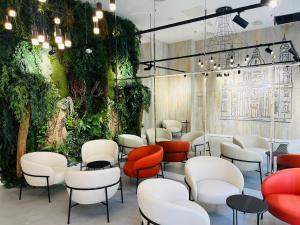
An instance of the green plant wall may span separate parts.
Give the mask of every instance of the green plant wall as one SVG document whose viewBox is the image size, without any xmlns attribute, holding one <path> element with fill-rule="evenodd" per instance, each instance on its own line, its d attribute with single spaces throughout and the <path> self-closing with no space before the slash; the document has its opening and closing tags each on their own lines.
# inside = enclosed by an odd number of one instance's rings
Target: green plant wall
<svg viewBox="0 0 300 225">
<path fill-rule="evenodd" d="M 0 27 L 0 136 L 0 167 L 2 171 L 1 179 L 8 186 L 12 186 L 18 182 L 15 171 L 18 132 L 19 126 L 26 114 L 26 109 L 31 108 L 31 117 L 27 143 L 27 152 L 34 151 L 55 151 L 66 155 L 71 163 L 79 163 L 81 145 L 88 140 L 100 138 L 114 138 L 120 133 L 139 134 L 141 124 L 139 120 L 142 111 L 148 109 L 150 104 L 150 90 L 142 85 L 136 77 L 139 65 L 140 47 L 140 37 L 136 34 L 137 28 L 131 21 L 118 17 L 106 11 L 103 18 L 100 22 L 101 35 L 97 36 L 93 34 L 93 25 L 91 20 L 94 9 L 90 4 L 72 0 L 51 0 L 45 5 L 39 5 L 37 0 L 16 0 L 12 2 L 17 11 L 17 17 L 13 22 L 14 30 L 7 31 Z M 53 22 L 54 12 L 60 12 L 64 15 L 62 19 L 62 29 L 71 31 L 72 48 L 61 51 L 56 49 L 56 53 L 52 56 L 48 56 L 48 51 L 44 51 L 39 47 L 32 47 L 30 41 L 32 25 L 41 15 L 44 21 L 44 27 L 50 36 L 51 45 L 55 46 L 52 35 L 54 26 Z M 67 117 L 65 124 L 67 131 L 67 135 L 64 143 L 60 145 L 46 143 L 48 124 L 49 120 L 57 115 L 58 110 L 57 101 L 67 96 L 71 97 L 74 103 L 74 112 Z M 47 56 L 51 66 L 51 79 L 49 80 L 41 68 L 43 61 L 42 56 Z M 0 1 L 0 21 L 3 21 L 8 6 L 6 1 Z M 87 47 L 92 50 L 92 54 L 86 54 Z"/>
</svg>

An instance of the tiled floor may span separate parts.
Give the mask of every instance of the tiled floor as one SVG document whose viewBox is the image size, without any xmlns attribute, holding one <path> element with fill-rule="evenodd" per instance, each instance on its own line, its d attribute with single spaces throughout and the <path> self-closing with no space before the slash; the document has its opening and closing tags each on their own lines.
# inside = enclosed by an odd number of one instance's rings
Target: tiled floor
<svg viewBox="0 0 300 225">
<path fill-rule="evenodd" d="M 63 225 L 67 224 L 67 216 L 68 196 L 63 185 L 51 188 L 52 202 L 50 205 L 47 200 L 47 193 L 45 189 L 35 188 L 24 188 L 23 197 L 21 201 L 18 200 L 18 188 L 6 189 L 0 185 L 0 225 Z M 125 203 L 121 204 L 119 192 L 110 202 L 111 225 L 140 225 L 141 223 L 135 192 L 135 182 L 126 177 L 123 178 L 124 188 L 124 197 Z M 107 224 L 106 219 L 105 208 L 102 204 L 87 206 L 77 206 L 72 209 L 71 218 L 71 224 L 76 225 L 92 225 Z M 232 224 L 232 211 L 226 206 L 220 206 L 215 213 L 210 213 L 211 225 L 228 225 Z M 256 225 L 256 215 L 239 214 L 239 225 Z M 269 214 L 267 212 L 261 224 L 264 225 L 285 225 Z M 167 166 L 168 171 L 179 171 L 182 175 L 183 164 L 171 164 Z M 183 176 L 177 173 L 171 172 L 166 172 L 166 177 L 172 179 L 183 181 Z M 251 183 L 256 184 L 258 179 L 256 175 L 246 176 L 246 183 Z M 246 189 L 244 193 L 256 196 L 260 196 L 260 191 L 251 189 Z"/>
</svg>

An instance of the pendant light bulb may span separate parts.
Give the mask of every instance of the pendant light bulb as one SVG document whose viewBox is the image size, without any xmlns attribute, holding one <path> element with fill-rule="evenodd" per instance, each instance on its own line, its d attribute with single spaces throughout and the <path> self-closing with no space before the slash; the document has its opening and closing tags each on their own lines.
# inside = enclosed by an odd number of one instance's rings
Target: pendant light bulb
<svg viewBox="0 0 300 225">
<path fill-rule="evenodd" d="M 94 26 L 93 31 L 95 35 L 99 35 L 100 33 L 100 28 L 98 27 L 98 23 L 94 23 Z"/>
<path fill-rule="evenodd" d="M 47 0 L 37 0 L 41 3 L 46 3 Z"/>
<path fill-rule="evenodd" d="M 231 56 L 230 61 L 232 64 L 234 61 L 234 60 L 233 56 Z"/>
<path fill-rule="evenodd" d="M 37 38 L 38 34 L 38 33 L 36 29 L 33 29 L 32 32 L 31 42 L 33 46 L 35 46 L 39 45 L 38 36 Z"/>
<path fill-rule="evenodd" d="M 92 21 L 95 22 L 93 23 L 98 22 L 98 17 L 97 16 L 93 16 L 92 19 Z"/>
<path fill-rule="evenodd" d="M 221 70 L 221 67 L 219 63 L 218 68 L 218 70 Z"/>
<path fill-rule="evenodd" d="M 45 43 L 44 41 L 42 45 L 43 49 L 49 49 L 50 47 L 50 45 L 48 41 L 45 41 Z"/>
<path fill-rule="evenodd" d="M 64 50 L 65 48 L 65 47 L 64 43 L 59 43 L 58 46 L 59 51 L 60 50 Z"/>
<path fill-rule="evenodd" d="M 57 30 L 56 28 L 55 42 L 55 43 L 59 44 L 63 43 L 63 39 L 61 30 L 59 27 Z"/>
<path fill-rule="evenodd" d="M 102 5 L 101 2 L 98 2 L 96 5 L 96 9 L 95 14 L 98 19 L 102 19 L 103 17 Z"/>
<path fill-rule="evenodd" d="M 59 25 L 61 23 L 61 19 L 59 17 L 55 17 L 54 19 L 54 23 L 57 25 Z"/>
<path fill-rule="evenodd" d="M 214 64 L 214 69 L 218 68 L 217 67 L 217 64 Z"/>
<path fill-rule="evenodd" d="M 45 39 L 44 31 L 42 31 L 42 32 L 38 34 L 37 38 L 40 43 L 42 43 L 46 40 Z"/>
<path fill-rule="evenodd" d="M 13 26 L 8 16 L 6 16 L 4 24 L 4 28 L 7 30 L 12 30 L 13 28 Z"/>
<path fill-rule="evenodd" d="M 213 57 L 211 57 L 210 62 L 213 63 L 214 62 Z"/>
<path fill-rule="evenodd" d="M 64 43 L 65 47 L 69 48 L 72 47 L 72 43 L 71 39 L 70 35 L 71 37 L 70 33 L 66 33 L 65 38 L 65 42 Z"/>
<path fill-rule="evenodd" d="M 8 16 L 11 17 L 16 17 L 17 15 L 16 11 L 14 10 L 16 9 L 10 8 L 8 10 Z"/>
<path fill-rule="evenodd" d="M 110 10 L 114 12 L 115 10 L 116 12 L 116 4 L 115 0 L 110 0 L 110 5 L 109 3 L 110 9 Z"/>
<path fill-rule="evenodd" d="M 204 63 L 202 61 L 201 63 L 201 68 L 205 67 L 204 66 Z"/>
</svg>

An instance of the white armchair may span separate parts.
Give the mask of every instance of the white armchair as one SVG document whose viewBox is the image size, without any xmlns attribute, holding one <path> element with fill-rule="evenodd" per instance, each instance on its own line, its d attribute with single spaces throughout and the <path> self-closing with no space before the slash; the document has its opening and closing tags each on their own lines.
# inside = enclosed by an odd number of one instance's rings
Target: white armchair
<svg viewBox="0 0 300 225">
<path fill-rule="evenodd" d="M 156 128 L 156 141 L 155 138 L 155 128 L 150 128 L 146 130 L 146 136 L 148 144 L 148 145 L 152 145 L 158 143 L 156 142 L 167 141 L 171 141 L 172 139 L 172 133 L 168 130 L 164 128 Z"/>
<path fill-rule="evenodd" d="M 178 225 L 188 224 L 189 225 L 209 225 L 210 221 L 209 217 L 207 213 L 202 207 L 195 203 L 189 200 L 189 196 L 188 191 L 184 185 L 178 182 L 172 180 L 164 179 L 149 179 L 144 181 L 140 184 L 138 188 L 137 195 L 138 203 L 144 224 Z"/>
<path fill-rule="evenodd" d="M 21 165 L 23 176 L 27 183 L 32 186 L 39 187 L 47 187 L 48 199 L 49 203 L 51 202 L 50 195 L 50 186 L 57 184 L 64 183 L 64 174 L 68 163 L 66 157 L 60 154 L 51 152 L 33 152 L 25 154 L 21 157 Z M 21 181 L 19 197 L 19 200 L 21 200 L 23 184 L 23 181 Z"/>
<path fill-rule="evenodd" d="M 204 156 L 191 158 L 187 161 L 185 167 L 185 180 L 188 185 L 190 189 L 191 195 L 195 201 L 206 204 L 217 205 L 222 204 L 226 204 L 226 200 L 229 196 L 242 193 L 244 186 L 244 179 L 242 174 L 238 168 L 234 165 L 226 160 L 216 157 Z"/>
<path fill-rule="evenodd" d="M 262 170 L 261 165 L 263 161 L 263 159 L 261 155 L 256 152 L 250 151 L 246 149 L 243 149 L 239 146 L 231 143 L 227 143 L 223 142 L 225 143 L 221 143 L 221 157 L 229 160 L 235 165 L 242 171 L 258 171 L 260 174 L 260 180 L 262 184 Z"/>
<path fill-rule="evenodd" d="M 211 157 L 211 152 L 209 142 L 206 140 L 205 140 L 203 132 L 199 131 L 194 131 L 192 132 L 191 132 L 184 134 L 181 138 L 182 141 L 187 141 L 191 143 L 191 147 L 194 152 L 195 157 L 196 157 L 198 148 L 200 150 L 200 154 L 201 156 L 201 151 L 205 150 L 204 151 L 204 155 L 206 151 L 208 151 Z"/>
<path fill-rule="evenodd" d="M 87 205 L 92 204 L 101 203 L 105 204 L 106 208 L 107 216 L 107 222 L 109 222 L 109 204 L 108 200 L 114 196 L 118 190 L 120 185 L 121 198 L 123 204 L 123 199 L 122 182 L 120 176 L 120 168 L 116 167 L 102 170 L 88 171 L 74 171 L 70 170 L 66 172 L 65 179 L 68 194 L 69 194 L 68 220 L 68 225 L 70 222 L 70 216 L 71 208 L 76 205 L 80 204 Z M 73 201 L 75 204 L 71 205 Z"/>
<path fill-rule="evenodd" d="M 99 139 L 98 140 L 94 140 L 84 143 L 81 149 L 82 163 L 83 166 L 85 166 L 90 162 L 102 160 L 110 162 L 111 166 L 112 166 L 118 163 L 118 147 L 117 143 L 111 140 Z"/>
<path fill-rule="evenodd" d="M 122 159 L 124 154 L 128 154 L 132 149 L 137 148 L 145 145 L 142 138 L 138 136 L 129 134 L 122 134 L 118 136 L 118 143 L 121 149 L 121 161 Z"/>
<path fill-rule="evenodd" d="M 240 136 L 238 135 L 233 137 L 233 143 L 239 146 L 244 149 L 248 148 L 247 149 L 247 150 L 256 152 L 260 154 L 264 157 L 266 152 L 270 151 L 270 146 L 268 142 L 265 138 L 258 136 Z"/>
<path fill-rule="evenodd" d="M 168 130 L 172 132 L 170 133 L 182 133 L 182 123 L 176 120 L 164 120 L 163 122 L 162 120 L 162 124 L 163 128 L 167 129 Z"/>
</svg>

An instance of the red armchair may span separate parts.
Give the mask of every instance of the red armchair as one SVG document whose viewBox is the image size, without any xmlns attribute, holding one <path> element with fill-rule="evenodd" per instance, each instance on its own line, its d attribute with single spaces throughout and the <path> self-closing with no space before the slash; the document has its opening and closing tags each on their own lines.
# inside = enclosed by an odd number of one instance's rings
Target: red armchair
<svg viewBox="0 0 300 225">
<path fill-rule="evenodd" d="M 270 213 L 279 219 L 283 221 L 292 225 L 300 225 L 300 215 L 299 211 L 300 205 L 300 168 L 293 168 L 280 171 L 265 179 L 262 185 L 262 193 L 264 198 L 268 205 L 268 209 Z"/>
<path fill-rule="evenodd" d="M 169 162 L 182 162 L 188 160 L 188 153 L 190 149 L 190 142 L 184 141 L 161 141 L 163 142 L 158 142 L 157 144 L 163 147 L 164 153 L 164 157 L 163 159 L 165 163 L 164 166 Z"/>
<path fill-rule="evenodd" d="M 282 155 L 279 155 L 277 158 L 277 170 L 287 169 L 292 168 L 300 168 L 300 154 L 286 154 Z"/>
<path fill-rule="evenodd" d="M 132 178 L 136 178 L 136 187 L 138 186 L 140 177 L 141 178 L 147 178 L 155 176 L 158 176 L 160 169 L 163 171 L 162 168 L 163 153 L 163 149 L 161 146 L 155 145 L 148 145 L 150 146 L 145 146 L 134 149 L 128 153 L 127 161 L 124 166 L 124 173 L 128 176 Z M 162 171 L 162 177 L 164 177 L 163 173 Z"/>
</svg>

